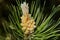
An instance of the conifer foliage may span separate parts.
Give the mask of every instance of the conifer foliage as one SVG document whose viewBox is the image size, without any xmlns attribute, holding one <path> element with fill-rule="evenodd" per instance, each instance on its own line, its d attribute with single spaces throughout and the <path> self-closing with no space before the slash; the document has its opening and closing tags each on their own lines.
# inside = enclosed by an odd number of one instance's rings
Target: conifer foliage
<svg viewBox="0 0 60 40">
<path fill-rule="evenodd" d="M 53 39 L 54 40 L 58 40 L 56 38 L 60 37 L 60 32 L 59 34 L 60 30 L 60 29 L 56 29 L 60 24 L 60 17 L 55 21 L 53 18 L 55 14 L 59 11 L 60 11 L 60 5 L 57 6 L 53 5 L 53 7 L 51 9 L 50 15 L 49 13 L 48 15 L 46 10 L 45 10 L 45 6 L 46 0 L 45 0 L 43 4 L 42 3 L 43 7 L 42 5 L 41 7 L 40 0 L 32 0 L 31 3 L 26 2 L 26 0 L 25 1 L 21 0 L 16 0 L 16 2 L 17 6 L 12 4 L 8 6 L 8 8 L 10 12 L 9 13 L 9 17 L 8 15 L 9 22 L 5 20 L 2 22 L 3 26 L 7 36 L 6 36 L 5 40 L 49 40 L 49 38 Z M 44 10 L 46 11 L 46 14 L 45 14 Z"/>
</svg>

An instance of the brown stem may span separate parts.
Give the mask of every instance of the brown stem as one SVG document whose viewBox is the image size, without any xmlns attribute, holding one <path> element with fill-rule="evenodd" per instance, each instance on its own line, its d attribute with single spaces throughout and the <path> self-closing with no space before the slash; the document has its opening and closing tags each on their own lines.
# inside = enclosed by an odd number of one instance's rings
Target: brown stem
<svg viewBox="0 0 60 40">
<path fill-rule="evenodd" d="M 28 40 L 28 35 L 24 34 L 24 40 Z"/>
</svg>

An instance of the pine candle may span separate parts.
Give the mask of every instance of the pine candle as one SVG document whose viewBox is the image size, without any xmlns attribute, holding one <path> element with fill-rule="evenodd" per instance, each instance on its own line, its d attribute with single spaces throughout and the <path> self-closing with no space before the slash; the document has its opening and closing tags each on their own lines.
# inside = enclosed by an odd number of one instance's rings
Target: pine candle
<svg viewBox="0 0 60 40">
<path fill-rule="evenodd" d="M 21 3 L 21 6 L 23 14 L 21 18 L 21 23 L 22 29 L 24 32 L 24 34 L 29 34 L 33 32 L 35 27 L 37 27 L 35 25 L 35 21 L 34 20 L 29 13 L 29 9 L 28 4 L 27 5 L 25 1 L 22 5 Z"/>
</svg>

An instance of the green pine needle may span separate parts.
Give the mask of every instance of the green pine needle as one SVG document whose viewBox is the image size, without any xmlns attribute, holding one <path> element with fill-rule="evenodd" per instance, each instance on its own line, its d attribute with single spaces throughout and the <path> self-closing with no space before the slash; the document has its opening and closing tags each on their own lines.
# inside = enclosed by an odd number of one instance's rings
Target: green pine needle
<svg viewBox="0 0 60 40">
<path fill-rule="evenodd" d="M 56 26 L 57 28 L 60 23 L 60 16 L 59 18 L 56 22 L 53 20 L 53 16 L 59 11 L 60 11 L 60 5 L 59 5 L 55 7 L 55 6 L 54 4 L 51 10 L 51 12 L 48 17 L 48 14 L 44 14 L 45 7 L 46 1 L 46 0 L 44 2 L 43 7 L 41 7 L 40 3 L 39 5 L 40 0 L 37 1 L 37 0 L 34 1 L 32 1 L 30 7 L 30 13 L 33 18 L 34 18 L 36 25 L 36 27 L 33 33 L 28 36 L 26 40 L 46 40 L 52 37 L 52 38 L 55 37 L 59 37 L 60 35 L 58 32 L 60 32 L 60 28 L 58 31 L 56 28 Z M 9 13 L 9 17 L 8 15 L 9 22 L 5 20 L 2 22 L 4 29 L 6 33 L 12 35 L 11 37 L 15 38 L 13 39 L 16 40 L 24 40 L 24 36 L 25 38 L 24 33 L 22 30 L 21 21 L 22 10 L 21 9 L 21 5 L 23 2 L 23 0 L 16 0 L 16 2 L 17 6 L 11 4 L 10 7 L 8 4 L 8 8 L 10 12 Z M 12 40 L 12 38 L 10 39 Z M 26 3 L 26 0 L 25 1 Z M 47 12 L 47 11 L 46 10 L 46 12 Z"/>
</svg>

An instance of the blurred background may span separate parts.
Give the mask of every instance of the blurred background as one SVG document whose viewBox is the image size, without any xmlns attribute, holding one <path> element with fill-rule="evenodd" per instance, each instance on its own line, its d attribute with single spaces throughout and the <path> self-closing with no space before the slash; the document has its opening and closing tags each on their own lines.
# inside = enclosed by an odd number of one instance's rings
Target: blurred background
<svg viewBox="0 0 60 40">
<path fill-rule="evenodd" d="M 8 13 L 7 5 L 14 4 L 12 5 L 16 5 L 16 4 L 15 0 L 0 0 L 0 35 L 2 35 L 4 38 L 6 36 L 4 30 L 3 26 L 2 25 L 2 20 L 5 20 L 3 19 L 8 20 L 8 16 L 9 12 Z M 50 13 L 48 12 L 50 12 L 50 7 L 54 6 L 52 5 L 56 5 L 56 6 L 60 4 L 60 0 L 46 0 L 46 7 L 45 5 L 46 12 Z M 56 19 L 59 18 L 60 16 L 60 12 L 59 12 L 55 15 L 54 20 L 58 20 Z M 31 3 L 32 0 L 27 0 L 28 3 Z M 41 6 L 43 4 L 44 0 L 41 0 Z M 0 37 L 0 38 L 1 38 L 2 37 Z"/>
</svg>

